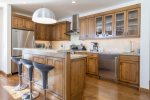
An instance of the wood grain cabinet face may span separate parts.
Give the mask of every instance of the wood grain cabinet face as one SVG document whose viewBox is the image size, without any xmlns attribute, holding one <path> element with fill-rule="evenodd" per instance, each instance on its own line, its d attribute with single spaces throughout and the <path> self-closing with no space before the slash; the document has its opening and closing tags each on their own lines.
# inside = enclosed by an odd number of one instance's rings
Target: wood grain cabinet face
<svg viewBox="0 0 150 100">
<path fill-rule="evenodd" d="M 12 18 L 12 28 L 19 29 L 21 29 L 33 31 L 35 27 L 35 25 L 29 17 L 25 17 L 20 15 L 13 15 Z"/>
<path fill-rule="evenodd" d="M 48 87 L 49 85 L 48 90 L 48 91 L 52 92 L 56 94 L 61 97 L 63 96 L 63 88 L 64 90 L 63 85 L 63 70 L 64 62 L 62 58 L 54 58 L 56 59 L 48 57 L 46 60 L 46 62 L 49 66 L 50 65 L 54 66 L 54 69 L 49 72 L 48 77 L 49 77 L 48 82 Z"/>
<path fill-rule="evenodd" d="M 95 38 L 96 33 L 95 32 L 95 17 L 92 17 L 88 18 L 80 19 L 80 39 L 91 39 Z"/>
<path fill-rule="evenodd" d="M 96 37 L 95 26 L 95 17 L 92 17 L 88 18 L 88 34 L 90 39 L 92 39 Z"/>
<path fill-rule="evenodd" d="M 140 9 L 131 9 L 133 10 L 128 10 L 127 13 L 127 31 L 126 29 L 127 33 L 126 35 L 129 37 L 140 36 Z"/>
<path fill-rule="evenodd" d="M 87 32 L 88 24 L 88 20 L 86 19 L 80 19 L 80 39 L 87 39 L 88 37 L 88 30 Z"/>
<path fill-rule="evenodd" d="M 98 76 L 98 55 L 97 54 L 89 53 L 88 52 L 87 63 L 87 73 L 90 74 L 97 76 Z"/>
<path fill-rule="evenodd" d="M 108 37 L 113 37 L 114 29 L 114 15 L 112 14 L 108 14 L 110 15 L 105 15 L 104 18 L 104 33 L 105 35 L 103 36 L 107 38 Z"/>
<path fill-rule="evenodd" d="M 126 30 L 125 31 L 126 27 L 126 11 L 121 12 L 115 13 L 115 29 L 114 36 L 117 37 L 124 37 L 126 33 L 125 34 Z"/>
<path fill-rule="evenodd" d="M 127 60 L 126 57 L 128 58 L 130 56 L 123 56 L 123 57 L 120 61 L 119 69 L 119 73 L 120 81 L 121 81 L 137 85 L 139 84 L 139 61 L 136 61 L 138 57 L 136 58 L 131 56 L 132 59 L 135 59 L 133 60 Z M 125 58 L 124 60 L 122 59 Z"/>
</svg>

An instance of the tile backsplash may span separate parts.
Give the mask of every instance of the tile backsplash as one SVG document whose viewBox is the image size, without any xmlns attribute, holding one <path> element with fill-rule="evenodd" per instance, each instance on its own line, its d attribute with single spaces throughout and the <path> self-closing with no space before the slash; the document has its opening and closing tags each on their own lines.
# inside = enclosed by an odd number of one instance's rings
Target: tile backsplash
<svg viewBox="0 0 150 100">
<path fill-rule="evenodd" d="M 52 45 L 53 49 L 69 49 L 71 44 L 73 44 L 80 45 L 81 43 L 86 46 L 86 47 L 89 52 L 90 48 L 90 43 L 93 42 L 97 42 L 99 43 L 99 47 L 103 49 L 104 52 L 129 52 L 130 50 L 130 41 L 132 41 L 132 45 L 133 43 L 132 47 L 134 51 L 138 51 L 136 50 L 140 48 L 140 38 L 126 38 L 122 39 L 124 38 L 120 39 L 122 38 L 118 39 L 105 39 L 89 40 L 79 40 L 79 35 L 73 35 L 72 34 L 71 39 L 70 41 L 52 41 Z M 47 46 L 48 42 L 46 41 L 47 42 L 43 41 L 35 41 L 37 42 L 41 42 L 46 44 Z"/>
</svg>

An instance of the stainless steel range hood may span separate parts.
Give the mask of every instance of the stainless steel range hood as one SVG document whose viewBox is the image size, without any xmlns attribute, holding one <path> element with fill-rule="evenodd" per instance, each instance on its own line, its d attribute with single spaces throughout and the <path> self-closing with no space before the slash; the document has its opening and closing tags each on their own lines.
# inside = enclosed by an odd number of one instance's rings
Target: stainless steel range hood
<svg viewBox="0 0 150 100">
<path fill-rule="evenodd" d="M 76 14 L 72 16 L 72 26 L 71 30 L 66 33 L 68 35 L 77 35 L 79 32 L 79 16 L 80 15 Z"/>
</svg>

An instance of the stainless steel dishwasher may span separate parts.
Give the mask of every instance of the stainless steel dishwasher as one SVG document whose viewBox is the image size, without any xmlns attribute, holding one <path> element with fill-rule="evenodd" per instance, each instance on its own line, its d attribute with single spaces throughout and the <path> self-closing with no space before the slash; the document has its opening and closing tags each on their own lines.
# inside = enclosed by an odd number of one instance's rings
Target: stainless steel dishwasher
<svg viewBox="0 0 150 100">
<path fill-rule="evenodd" d="M 117 76 L 118 62 L 118 58 L 119 54 L 99 54 L 99 74 L 100 78 L 104 79 L 117 81 Z"/>
</svg>

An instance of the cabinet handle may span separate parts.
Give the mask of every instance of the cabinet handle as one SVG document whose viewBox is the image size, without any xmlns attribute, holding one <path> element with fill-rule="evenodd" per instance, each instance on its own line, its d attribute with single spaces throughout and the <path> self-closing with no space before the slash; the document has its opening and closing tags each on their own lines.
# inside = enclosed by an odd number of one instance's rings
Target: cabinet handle
<svg viewBox="0 0 150 100">
<path fill-rule="evenodd" d="M 118 61 L 118 57 L 115 57 L 115 77 L 117 77 L 117 67 Z"/>
</svg>

